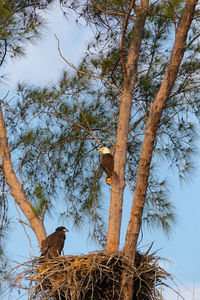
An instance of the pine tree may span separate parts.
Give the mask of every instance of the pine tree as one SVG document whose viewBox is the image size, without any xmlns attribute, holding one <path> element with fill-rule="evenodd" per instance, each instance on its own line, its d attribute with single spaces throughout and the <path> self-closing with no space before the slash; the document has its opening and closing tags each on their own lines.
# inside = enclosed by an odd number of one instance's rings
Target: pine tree
<svg viewBox="0 0 200 300">
<path fill-rule="evenodd" d="M 148 0 L 134 1 L 90 1 L 80 3 L 76 1 L 70 4 L 64 1 L 63 5 L 76 11 L 78 20 L 84 19 L 94 29 L 95 37 L 88 46 L 88 50 L 79 67 L 74 67 L 64 56 L 59 42 L 58 47 L 62 59 L 74 69 L 73 73 L 64 72 L 57 84 L 43 88 L 32 88 L 22 85 L 18 87 L 19 101 L 15 109 L 23 122 L 22 131 L 18 126 L 18 120 L 10 116 L 8 129 L 10 133 L 15 133 L 12 143 L 13 148 L 23 153 L 15 163 L 20 165 L 25 179 L 31 178 L 23 187 L 36 218 L 43 221 L 46 211 L 51 209 L 53 199 L 60 188 L 66 191 L 69 207 L 65 217 L 72 217 L 75 223 L 80 222 L 85 216 L 94 223 L 94 235 L 101 243 L 106 242 L 102 233 L 103 221 L 99 213 L 101 207 L 102 187 L 101 171 L 98 167 L 97 147 L 104 145 L 109 146 L 115 153 L 115 170 L 119 177 L 119 181 L 111 183 L 110 210 L 106 249 L 109 252 L 119 251 L 120 228 L 125 184 L 129 183 L 134 194 L 131 213 L 124 248 L 125 255 L 134 261 L 138 237 L 141 228 L 142 218 L 150 223 L 153 221 L 161 224 L 166 231 L 174 218 L 170 201 L 166 197 L 167 183 L 157 175 L 162 168 L 161 160 L 177 169 L 181 178 L 185 179 L 192 170 L 192 161 L 195 150 L 196 134 L 194 116 L 198 118 L 199 110 L 199 88 L 197 84 L 199 64 L 198 60 L 199 46 L 197 42 L 199 35 L 199 16 L 196 8 L 197 0 L 175 1 L 161 1 L 154 3 Z M 132 299 L 132 283 L 124 271 L 123 278 L 123 299 Z"/>
<path fill-rule="evenodd" d="M 25 46 L 26 42 L 34 42 L 40 38 L 40 35 L 44 22 L 40 14 L 52 1 L 51 0 L 45 1 L 37 1 L 33 0 L 29 1 L 20 0 L 16 1 L 10 0 L 0 0 L 0 54 L 1 78 L 4 79 L 5 67 L 4 67 L 9 58 L 22 57 L 25 53 Z M 1 260 L 0 271 L 1 275 L 5 273 L 6 260 L 5 245 L 4 247 L 5 241 L 6 231 L 9 225 L 8 212 L 9 207 L 8 202 L 7 193 L 9 192 L 7 188 L 4 170 L 3 161 L 1 163 L 1 170 L 0 174 L 1 180 L 0 209 L 0 256 Z M 6 97 L 2 96 L 1 102 L 5 101 Z M 2 79 L 1 82 L 5 83 Z M 2 135 L 2 129 L 1 131 L 1 137 Z"/>
<path fill-rule="evenodd" d="M 119 47 L 121 39 L 122 30 L 121 11 L 128 9 L 130 3 L 116 3 L 115 12 L 110 9 L 107 3 L 102 2 L 102 9 L 96 4 L 87 2 L 82 6 L 76 6 L 74 1 L 74 9 L 79 12 L 78 21 L 82 15 L 96 30 L 96 40 L 88 45 L 88 51 L 79 66 L 75 68 L 73 73 L 64 72 L 57 84 L 43 88 L 37 87 L 33 89 L 19 84 L 19 91 L 20 95 L 18 109 L 27 125 L 32 118 L 44 119 L 43 127 L 34 125 L 33 130 L 19 136 L 18 144 L 29 152 L 23 161 L 24 177 L 33 177 L 27 190 L 33 202 L 39 201 L 35 193 L 35 187 L 45 187 L 44 194 L 53 196 L 49 198 L 49 206 L 55 197 L 57 188 L 64 187 L 70 204 L 67 216 L 73 216 L 75 224 L 84 218 L 84 214 L 95 221 L 94 232 L 98 232 L 98 238 L 102 227 L 102 219 L 96 214 L 100 208 L 100 203 L 103 185 L 99 181 L 102 173 L 97 166 L 99 159 L 96 154 L 98 145 L 106 145 L 117 152 L 116 141 L 121 100 L 121 96 L 124 86 L 124 76 L 121 60 L 127 60 L 132 37 L 135 38 L 133 20 L 135 5 L 129 18 L 124 39 L 124 51 Z M 167 181 L 159 178 L 157 161 L 162 158 L 178 170 L 180 177 L 184 179 L 192 169 L 192 156 L 195 151 L 195 125 L 187 117 L 189 112 L 185 105 L 185 97 L 195 96 L 193 103 L 193 113 L 198 112 L 198 88 L 195 83 L 195 77 L 198 71 L 198 62 L 194 55 L 194 64 L 191 62 L 191 54 L 185 58 L 177 76 L 177 80 L 171 93 L 160 122 L 160 131 L 157 135 L 153 159 L 149 176 L 149 186 L 146 192 L 145 208 L 143 219 L 150 224 L 159 224 L 167 231 L 174 218 L 172 205 L 167 196 L 168 187 Z M 135 188 L 137 172 L 146 124 L 148 119 L 151 105 L 164 77 L 173 44 L 172 38 L 174 27 L 178 21 L 176 14 L 181 15 L 184 4 L 180 2 L 173 2 L 173 7 L 162 2 L 148 9 L 147 20 L 142 35 L 140 54 L 138 58 L 138 69 L 135 73 L 137 77 L 131 99 L 131 115 L 129 124 L 127 146 L 127 163 L 124 167 L 126 179 L 134 193 Z M 198 55 L 198 45 L 193 43 L 193 54 Z M 44 167 L 40 172 L 36 171 L 42 162 Z M 192 76 L 188 77 L 188 68 L 190 64 Z M 177 113 L 177 104 L 181 100 L 182 104 Z M 122 159 L 115 156 L 115 161 L 122 163 Z M 184 118 L 177 117 L 184 110 Z M 118 235 L 119 240 L 120 221 L 119 220 Z M 110 19 L 105 20 L 108 14 Z M 37 163 L 34 162 L 37 155 Z M 121 211 L 121 205 L 117 208 Z M 190 89 L 186 88 L 189 83 Z M 45 157 L 39 154 L 44 153 Z"/>
</svg>

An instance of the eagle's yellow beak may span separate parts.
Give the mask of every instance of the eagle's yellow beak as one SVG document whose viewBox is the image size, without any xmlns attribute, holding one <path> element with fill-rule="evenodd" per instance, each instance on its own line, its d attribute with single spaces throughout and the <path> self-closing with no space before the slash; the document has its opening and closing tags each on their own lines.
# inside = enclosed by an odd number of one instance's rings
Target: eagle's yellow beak
<svg viewBox="0 0 200 300">
<path fill-rule="evenodd" d="M 102 148 L 98 150 L 98 152 L 102 152 Z"/>
<path fill-rule="evenodd" d="M 64 228 L 66 229 L 63 229 L 64 232 L 68 232 L 68 229 Z"/>
</svg>

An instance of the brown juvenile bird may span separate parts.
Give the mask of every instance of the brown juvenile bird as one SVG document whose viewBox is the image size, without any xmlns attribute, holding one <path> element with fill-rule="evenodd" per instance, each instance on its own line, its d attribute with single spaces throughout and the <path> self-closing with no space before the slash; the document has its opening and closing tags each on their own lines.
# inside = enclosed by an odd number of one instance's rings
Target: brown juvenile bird
<svg viewBox="0 0 200 300">
<path fill-rule="evenodd" d="M 42 241 L 41 246 L 41 256 L 48 258 L 58 257 L 61 253 L 62 250 L 64 246 L 65 238 L 65 232 L 69 232 L 67 231 L 69 230 L 62 226 L 57 228 L 56 227 L 56 231 L 48 236 L 45 240 Z"/>
<path fill-rule="evenodd" d="M 107 147 L 104 147 L 100 149 L 99 148 L 98 152 L 102 152 L 102 155 L 100 163 L 100 167 L 103 169 L 107 176 L 106 177 L 106 183 L 109 184 L 111 180 L 116 179 L 117 181 L 118 177 L 118 176 L 114 170 L 114 160 L 113 156 L 110 151 Z"/>
</svg>

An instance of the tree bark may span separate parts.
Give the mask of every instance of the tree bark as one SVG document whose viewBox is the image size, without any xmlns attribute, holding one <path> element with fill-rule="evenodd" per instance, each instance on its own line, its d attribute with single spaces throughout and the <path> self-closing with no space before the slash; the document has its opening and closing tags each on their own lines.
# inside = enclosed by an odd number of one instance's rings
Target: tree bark
<svg viewBox="0 0 200 300">
<path fill-rule="evenodd" d="M 148 9 L 149 0 L 141 0 L 140 4 L 137 8 L 135 26 L 133 30 L 134 32 L 133 36 L 128 53 L 128 58 L 126 64 L 127 79 L 125 81 L 125 85 L 121 99 L 120 104 L 120 109 L 119 114 L 117 135 L 116 142 L 116 147 L 114 168 L 116 173 L 118 174 L 119 180 L 112 183 L 111 196 L 110 206 L 109 221 L 106 250 L 109 252 L 115 252 L 119 250 L 120 234 L 122 212 L 123 196 L 125 186 L 125 182 L 124 178 L 125 174 L 126 160 L 127 147 L 129 126 L 131 111 L 132 103 L 132 97 L 134 89 L 135 82 L 137 77 L 137 69 L 138 61 L 143 35 L 147 9 Z"/>
<path fill-rule="evenodd" d="M 8 140 L 7 136 L 6 127 L 4 120 L 1 104 L 0 105 L 0 154 L 5 178 L 7 183 L 10 188 L 12 196 L 28 220 L 32 229 L 36 236 L 40 247 L 42 240 L 46 239 L 46 234 L 45 229 L 42 222 L 39 218 L 34 212 L 27 197 L 26 196 L 22 187 L 14 171 L 13 166 L 11 160 L 10 152 L 8 144 Z"/>
<path fill-rule="evenodd" d="M 134 261 L 138 237 L 140 230 L 142 219 L 143 208 L 147 190 L 149 173 L 153 150 L 159 124 L 162 112 L 173 87 L 185 50 L 187 36 L 194 14 L 196 3 L 197 5 L 197 0 L 187 0 L 176 32 L 174 45 L 169 64 L 165 76 L 161 85 L 159 91 L 155 97 L 154 102 L 151 104 L 149 117 L 147 122 L 138 170 L 136 185 L 128 227 L 126 237 L 124 248 L 124 255 Z M 132 300 L 133 282 L 127 279 L 126 272 L 123 273 L 123 300 Z"/>
</svg>

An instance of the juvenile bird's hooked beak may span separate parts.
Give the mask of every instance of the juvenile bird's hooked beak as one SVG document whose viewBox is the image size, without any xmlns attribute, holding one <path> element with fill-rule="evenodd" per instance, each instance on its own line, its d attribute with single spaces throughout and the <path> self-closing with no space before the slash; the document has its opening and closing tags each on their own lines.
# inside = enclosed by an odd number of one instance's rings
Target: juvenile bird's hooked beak
<svg viewBox="0 0 200 300">
<path fill-rule="evenodd" d="M 64 232 L 68 232 L 68 229 L 64 228 L 66 229 L 63 229 Z"/>
</svg>

